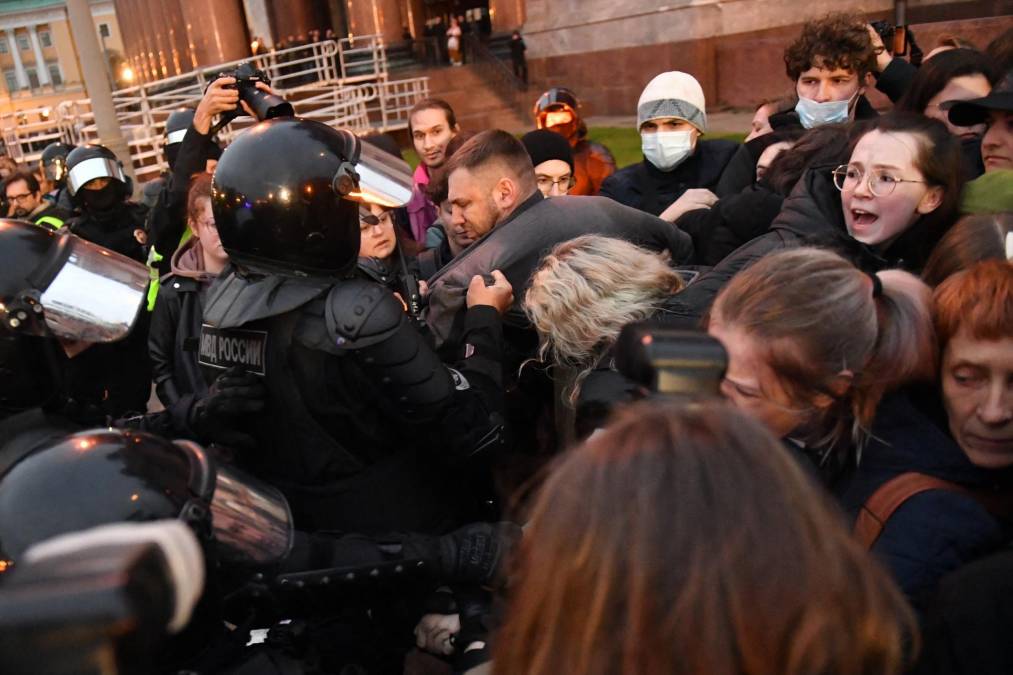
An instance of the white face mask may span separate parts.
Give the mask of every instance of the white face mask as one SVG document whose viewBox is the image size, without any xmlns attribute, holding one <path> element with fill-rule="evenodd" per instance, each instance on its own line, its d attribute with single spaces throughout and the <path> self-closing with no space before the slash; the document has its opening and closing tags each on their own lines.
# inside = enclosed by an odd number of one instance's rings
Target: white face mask
<svg viewBox="0 0 1013 675">
<path fill-rule="evenodd" d="M 694 149 L 693 131 L 660 131 L 652 133 L 642 133 L 642 148 L 645 158 L 653 165 L 661 171 L 671 171 L 691 155 Z"/>
<path fill-rule="evenodd" d="M 833 101 L 822 103 L 800 96 L 795 109 L 804 128 L 810 129 L 821 125 L 847 123 L 850 118 L 850 107 L 853 100 L 857 98 L 858 91 L 852 97 L 844 101 Z"/>
</svg>

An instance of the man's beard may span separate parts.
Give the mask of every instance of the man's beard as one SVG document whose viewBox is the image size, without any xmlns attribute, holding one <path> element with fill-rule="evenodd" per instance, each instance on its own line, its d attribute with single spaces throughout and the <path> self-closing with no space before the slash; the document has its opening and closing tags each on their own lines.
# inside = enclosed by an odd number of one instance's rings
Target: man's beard
<svg viewBox="0 0 1013 675">
<path fill-rule="evenodd" d="M 14 218 L 22 219 L 30 215 L 31 211 L 22 207 L 16 206 L 13 214 Z"/>
</svg>

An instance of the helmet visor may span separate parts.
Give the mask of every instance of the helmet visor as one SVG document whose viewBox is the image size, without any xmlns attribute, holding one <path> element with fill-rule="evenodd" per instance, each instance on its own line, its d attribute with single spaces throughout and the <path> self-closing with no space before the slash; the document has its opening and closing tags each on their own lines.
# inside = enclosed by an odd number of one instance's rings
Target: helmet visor
<svg viewBox="0 0 1013 675">
<path fill-rule="evenodd" d="M 285 557 L 290 551 L 294 534 L 292 518 L 287 501 L 279 490 L 229 466 L 219 464 L 216 469 L 216 481 L 211 503 L 212 525 L 214 536 L 225 559 L 239 564 L 262 565 L 274 563 Z"/>
<path fill-rule="evenodd" d="M 67 187 L 72 197 L 87 183 L 98 178 L 110 178 L 126 184 L 126 179 L 121 167 L 116 160 L 104 157 L 93 157 L 77 163 L 68 173 Z"/>
<path fill-rule="evenodd" d="M 54 182 L 58 182 L 62 180 L 66 177 L 66 166 L 65 159 L 61 157 L 57 157 L 44 164 L 43 168 L 45 177 L 49 180 Z"/>
<path fill-rule="evenodd" d="M 355 167 L 359 180 L 358 188 L 346 197 L 350 200 L 368 204 L 376 204 L 388 208 L 397 208 L 405 205 L 411 200 L 413 181 L 410 167 L 406 162 L 371 144 L 363 142 L 360 146 L 359 160 Z"/>
<path fill-rule="evenodd" d="M 41 293 L 40 299 L 47 327 L 57 337 L 88 342 L 112 342 L 123 338 L 130 332 L 145 299 L 150 276 L 146 267 L 140 263 L 80 238 L 67 235 L 62 245 L 66 250 L 66 257 L 48 285 Z"/>
</svg>

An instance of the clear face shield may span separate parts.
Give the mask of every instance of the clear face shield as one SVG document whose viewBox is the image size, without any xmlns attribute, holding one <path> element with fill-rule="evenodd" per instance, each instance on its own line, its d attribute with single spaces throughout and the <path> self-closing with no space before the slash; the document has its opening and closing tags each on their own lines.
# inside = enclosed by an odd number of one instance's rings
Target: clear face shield
<svg viewBox="0 0 1013 675">
<path fill-rule="evenodd" d="M 0 315 L 4 324 L 21 332 L 42 336 L 54 336 L 66 341 L 90 343 L 114 342 L 129 335 L 144 302 L 150 278 L 148 270 L 143 264 L 67 233 L 59 235 L 43 261 L 28 280 L 29 287 L 5 304 L 0 304 Z"/>
<path fill-rule="evenodd" d="M 268 565 L 280 561 L 291 551 L 294 535 L 294 526 L 288 502 L 279 490 L 233 467 L 214 462 L 203 447 L 190 441 L 178 440 L 173 443 L 186 453 L 190 465 L 189 492 L 197 496 L 202 503 L 209 504 L 211 532 L 221 558 L 231 563 L 250 566 Z"/>
<path fill-rule="evenodd" d="M 43 165 L 43 171 L 46 178 L 51 182 L 58 183 L 66 177 L 67 171 L 65 158 L 61 157 L 57 157 Z"/>
<path fill-rule="evenodd" d="M 375 204 L 388 208 L 397 208 L 406 205 L 411 199 L 413 183 L 411 168 L 405 161 L 387 152 L 368 143 L 358 141 L 359 148 L 358 157 L 354 170 L 358 177 L 358 184 L 350 191 L 344 193 L 347 199 L 364 204 Z M 336 184 L 341 180 L 340 174 L 335 180 Z"/>
<path fill-rule="evenodd" d="M 126 177 L 118 161 L 103 157 L 95 157 L 80 162 L 69 171 L 67 177 L 67 187 L 71 196 L 75 196 L 79 190 L 92 180 L 103 178 L 113 179 L 125 184 L 127 183 Z"/>
</svg>

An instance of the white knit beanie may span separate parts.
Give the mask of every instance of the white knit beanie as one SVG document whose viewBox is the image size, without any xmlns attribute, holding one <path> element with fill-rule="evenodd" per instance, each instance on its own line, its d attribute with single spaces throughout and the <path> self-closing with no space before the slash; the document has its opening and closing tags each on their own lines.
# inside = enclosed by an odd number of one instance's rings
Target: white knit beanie
<svg viewBox="0 0 1013 675">
<path fill-rule="evenodd" d="M 638 101 L 638 128 L 648 121 L 661 118 L 677 118 L 685 120 L 697 128 L 702 133 L 706 133 L 707 127 L 704 93 L 698 81 L 691 75 L 677 71 L 670 71 L 659 74 L 648 83 Z"/>
</svg>

